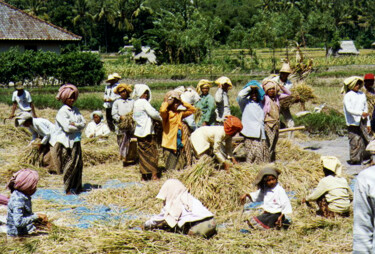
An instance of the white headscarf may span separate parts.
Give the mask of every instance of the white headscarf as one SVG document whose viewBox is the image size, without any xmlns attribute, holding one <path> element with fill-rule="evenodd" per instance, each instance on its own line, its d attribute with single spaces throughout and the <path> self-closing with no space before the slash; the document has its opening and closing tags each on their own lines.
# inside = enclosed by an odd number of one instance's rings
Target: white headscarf
<svg viewBox="0 0 375 254">
<path fill-rule="evenodd" d="M 156 197 L 166 202 L 164 207 L 165 213 L 164 218 L 167 223 L 171 228 L 175 227 L 179 220 L 182 213 L 183 206 L 186 210 L 191 211 L 192 207 L 193 198 L 186 188 L 179 180 L 175 179 L 169 179 L 164 183 Z"/>
<path fill-rule="evenodd" d="M 136 100 L 140 98 L 146 91 L 149 91 L 149 97 L 148 101 L 150 102 L 152 97 L 151 96 L 151 91 L 149 87 L 145 84 L 135 84 L 134 87 L 133 95 L 132 96 L 134 100 Z"/>
<path fill-rule="evenodd" d="M 90 118 L 93 119 L 94 115 L 98 115 L 102 121 L 104 117 L 101 111 L 97 110 L 99 111 L 95 111 L 91 113 Z"/>
</svg>

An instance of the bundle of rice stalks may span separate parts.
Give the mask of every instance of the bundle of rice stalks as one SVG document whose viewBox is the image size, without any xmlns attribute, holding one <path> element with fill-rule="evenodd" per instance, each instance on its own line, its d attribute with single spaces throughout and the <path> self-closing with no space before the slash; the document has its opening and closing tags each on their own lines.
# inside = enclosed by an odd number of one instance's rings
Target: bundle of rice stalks
<svg viewBox="0 0 375 254">
<path fill-rule="evenodd" d="M 30 132 L 25 128 L 19 127 L 18 128 L 13 125 L 7 124 L 5 125 L 0 125 L 0 137 L 1 141 L 2 141 L 0 146 L 3 148 L 9 145 L 22 145 L 26 143 L 30 136 Z"/>
<path fill-rule="evenodd" d="M 121 118 L 119 123 L 118 126 L 119 129 L 125 131 L 132 133 L 134 133 L 135 127 L 135 123 L 133 119 L 133 112 L 129 112 L 129 113 L 125 115 L 125 116 Z"/>
<path fill-rule="evenodd" d="M 303 81 L 294 84 L 291 90 L 292 95 L 280 101 L 281 105 L 281 107 L 289 107 L 294 104 L 299 103 L 303 105 L 307 102 L 313 100 L 317 98 L 312 87 L 308 85 Z"/>
<path fill-rule="evenodd" d="M 40 167 L 42 166 L 43 157 L 40 153 L 38 147 L 32 146 L 30 146 L 26 148 L 21 157 L 20 155 L 20 163 L 27 164 L 29 164 Z"/>
<path fill-rule="evenodd" d="M 199 122 L 201 119 L 202 115 L 202 111 L 201 109 L 196 107 L 196 110 L 194 114 L 194 119 L 195 123 L 199 123 Z"/>
</svg>

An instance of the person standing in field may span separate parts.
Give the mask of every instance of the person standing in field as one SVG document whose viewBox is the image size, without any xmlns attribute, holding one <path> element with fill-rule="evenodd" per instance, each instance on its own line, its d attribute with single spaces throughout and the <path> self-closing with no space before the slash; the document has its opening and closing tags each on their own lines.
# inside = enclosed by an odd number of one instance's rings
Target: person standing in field
<svg viewBox="0 0 375 254">
<path fill-rule="evenodd" d="M 371 119 L 374 111 L 375 103 L 375 98 L 374 79 L 374 74 L 370 73 L 369 73 L 364 76 L 364 90 L 366 97 L 368 105 L 369 114 Z"/>
<path fill-rule="evenodd" d="M 291 73 L 292 73 L 292 69 L 290 67 L 289 63 L 283 63 L 282 67 L 279 72 L 279 75 L 271 79 L 274 81 L 280 85 L 280 86 L 284 86 L 286 88 L 290 91 L 293 86 L 293 84 L 288 78 Z M 283 103 L 281 103 L 280 108 L 280 112 L 284 119 L 285 123 L 288 128 L 294 127 L 294 123 L 290 110 L 290 106 L 283 105 Z"/>
<path fill-rule="evenodd" d="M 32 116 L 36 118 L 37 117 L 35 111 L 34 104 L 33 104 L 31 96 L 29 92 L 23 89 L 25 88 L 21 84 L 16 86 L 16 91 L 13 92 L 12 97 L 12 101 L 13 103 L 9 119 L 11 119 L 15 117 L 15 112 L 18 106 L 21 112 L 31 112 Z"/>
<path fill-rule="evenodd" d="M 264 105 L 263 109 L 265 114 L 265 120 L 264 118 L 265 125 L 266 143 L 268 147 L 270 156 L 270 161 L 273 162 L 276 160 L 276 145 L 278 141 L 280 125 L 280 100 L 281 100 L 287 97 L 291 94 L 289 90 L 284 86 L 279 84 L 272 80 L 267 80 L 267 79 L 263 81 L 263 88 L 266 94 L 264 98 Z M 282 93 L 280 95 L 279 93 L 281 89 Z"/>
<path fill-rule="evenodd" d="M 63 174 L 64 183 L 64 187 L 66 194 L 79 194 L 82 190 L 82 174 L 83 166 L 81 144 L 81 133 L 85 126 L 85 120 L 78 109 L 72 105 L 77 101 L 79 93 L 77 87 L 71 84 L 66 84 L 61 86 L 56 97 L 58 100 L 62 101 L 64 105 L 59 110 L 56 116 L 55 130 L 50 140 L 50 143 L 53 147 L 53 152 L 55 160 L 55 164 L 58 169 L 58 173 Z"/>
<path fill-rule="evenodd" d="M 245 139 L 244 143 L 246 151 L 246 163 L 260 163 L 269 161 L 269 152 L 268 147 L 266 143 L 266 139 L 264 123 L 265 115 L 263 108 L 263 100 L 265 93 L 261 85 L 258 81 L 253 80 L 248 83 L 245 86 L 238 94 L 237 100 L 239 104 L 240 108 L 242 112 L 242 123 L 244 127 L 241 132 L 241 134 Z"/>
<path fill-rule="evenodd" d="M 361 164 L 366 157 L 368 157 L 365 151 L 366 146 L 372 140 L 368 133 L 371 131 L 367 100 L 366 95 L 362 92 L 360 90 L 364 83 L 362 77 L 353 76 L 344 80 L 344 85 L 341 92 L 345 93 L 344 98 L 344 111 L 346 122 L 348 129 L 348 134 L 350 149 L 350 160 L 346 161 L 350 164 Z"/>
<path fill-rule="evenodd" d="M 151 90 L 147 85 L 143 84 L 136 84 L 134 87 L 134 101 L 133 118 L 136 124 L 134 134 L 137 138 L 138 146 L 137 150 L 139 158 L 139 166 L 142 177 L 142 180 L 158 180 L 158 153 L 157 146 L 156 142 L 154 138 L 155 131 L 154 130 L 154 125 L 153 121 L 163 121 L 158 111 L 152 107 L 150 103 L 151 99 Z"/>
<path fill-rule="evenodd" d="M 132 86 L 128 84 L 121 83 L 113 90 L 116 94 L 120 95 L 120 98 L 116 99 L 113 104 L 112 111 L 112 115 L 113 119 L 116 124 L 117 141 L 119 146 L 120 157 L 123 162 L 123 166 L 126 166 L 126 164 L 134 162 L 136 157 L 136 142 L 132 142 L 132 137 L 134 133 L 134 128 L 133 115 L 132 115 L 134 104 L 134 100 L 129 97 L 132 92 Z"/>
<path fill-rule="evenodd" d="M 370 167 L 360 172 L 356 178 L 355 189 L 354 187 L 353 216 L 354 220 L 353 227 L 353 254 L 371 253 L 375 253 L 375 223 L 374 225 L 375 217 L 374 213 L 375 209 L 375 165 Z"/>
<path fill-rule="evenodd" d="M 195 113 L 196 109 L 190 104 L 181 100 L 180 93 L 176 91 L 169 91 L 165 96 L 162 104 L 159 111 L 162 119 L 163 134 L 162 137 L 162 146 L 167 153 L 166 166 L 166 170 L 175 169 L 180 169 L 184 168 L 187 162 L 191 156 L 189 153 L 190 143 L 189 137 L 188 128 L 184 128 L 182 120 L 187 117 Z M 187 110 L 178 110 L 180 105 L 184 106 Z"/>
<path fill-rule="evenodd" d="M 109 127 L 111 131 L 115 131 L 115 126 L 113 122 L 112 113 L 112 107 L 115 100 L 120 97 L 119 95 L 114 92 L 114 90 L 118 84 L 118 82 L 121 78 L 120 74 L 114 73 L 109 75 L 106 81 L 106 82 L 110 84 L 105 87 L 104 98 L 104 102 L 103 107 L 105 108 L 106 112 L 106 116 L 108 127 Z"/>
<path fill-rule="evenodd" d="M 233 86 L 231 80 L 228 78 L 223 76 L 223 77 L 218 78 L 215 82 L 218 86 L 217 92 L 216 92 L 215 96 L 216 108 L 215 113 L 216 111 L 216 122 L 222 125 L 224 121 L 226 116 L 231 115 L 230 105 L 228 93 L 230 89 L 232 89 Z"/>
<path fill-rule="evenodd" d="M 91 117 L 92 121 L 88 124 L 85 130 L 85 133 L 86 137 L 91 138 L 106 138 L 110 135 L 110 130 L 106 123 L 102 121 L 104 117 L 101 111 L 94 111 L 91 115 Z"/>
<path fill-rule="evenodd" d="M 212 82 L 204 79 L 203 79 L 201 80 L 200 80 L 197 86 L 197 91 L 200 96 L 200 100 L 199 101 L 195 103 L 195 107 L 200 109 L 202 111 L 201 112 L 198 123 L 196 123 L 197 127 L 214 125 L 215 121 L 215 100 L 212 95 L 209 94 L 210 89 Z"/>
</svg>

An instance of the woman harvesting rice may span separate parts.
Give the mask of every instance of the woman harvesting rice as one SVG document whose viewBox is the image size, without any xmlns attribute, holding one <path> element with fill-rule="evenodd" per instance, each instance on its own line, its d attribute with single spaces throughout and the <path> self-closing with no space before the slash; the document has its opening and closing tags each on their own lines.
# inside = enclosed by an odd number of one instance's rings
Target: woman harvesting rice
<svg viewBox="0 0 375 254">
<path fill-rule="evenodd" d="M 148 86 L 144 84 L 137 84 L 134 88 L 134 98 L 135 100 L 134 105 L 133 118 L 136 123 L 135 131 L 134 134 L 137 138 L 138 142 L 138 153 L 140 165 L 139 164 L 140 171 L 142 175 L 142 180 L 148 180 L 150 177 L 153 181 L 158 179 L 158 155 L 157 146 L 153 136 L 155 135 L 154 129 L 153 120 L 162 121 L 158 111 L 153 108 L 150 103 L 151 99 L 151 92 Z"/>
<path fill-rule="evenodd" d="M 131 138 L 133 135 L 134 129 L 132 117 L 134 102 L 130 97 L 132 90 L 131 85 L 120 83 L 114 90 L 115 93 L 120 95 L 121 97 L 115 100 L 113 104 L 112 111 L 112 116 L 116 124 L 117 141 L 119 146 L 120 157 L 123 162 L 124 167 L 127 163 L 134 162 L 136 150 L 136 143 L 131 144 Z"/>
<path fill-rule="evenodd" d="M 200 100 L 194 105 L 198 108 L 201 109 L 201 115 L 198 123 L 196 123 L 197 127 L 214 125 L 215 121 L 215 101 L 212 95 L 209 94 L 210 87 L 212 82 L 204 79 L 203 79 L 201 80 L 200 80 L 197 86 L 197 91 L 200 96 Z"/>
<path fill-rule="evenodd" d="M 163 133 L 162 140 L 162 147 L 164 147 L 168 153 L 167 157 L 166 166 L 166 170 L 173 169 L 180 169 L 184 167 L 186 162 L 185 161 L 187 154 L 184 154 L 181 156 L 182 151 L 188 146 L 188 133 L 187 128 L 183 128 L 182 119 L 195 113 L 196 109 L 191 105 L 181 100 L 180 94 L 176 91 L 169 91 L 166 95 L 159 111 L 162 118 Z M 187 110 L 177 110 L 180 105 L 184 106 Z"/>
<path fill-rule="evenodd" d="M 244 127 L 241 132 L 241 135 L 245 137 L 245 142 L 244 142 L 247 155 L 246 160 L 247 163 L 252 163 L 269 162 L 269 151 L 266 143 L 266 139 L 264 126 L 264 122 L 265 114 L 263 108 L 264 106 L 262 102 L 264 97 L 265 93 L 261 86 L 259 82 L 254 80 L 246 84 L 244 88 L 240 91 L 238 95 L 237 100 L 240 106 L 242 113 L 242 122 Z"/>
<path fill-rule="evenodd" d="M 92 121 L 88 124 L 85 130 L 85 133 L 86 137 L 90 138 L 94 138 L 96 137 L 101 138 L 105 138 L 109 136 L 110 132 L 110 130 L 107 124 L 103 122 L 103 115 L 101 111 L 94 111 L 91 115 L 91 117 Z"/>
<path fill-rule="evenodd" d="M 154 216 L 149 220 L 145 222 L 144 227 L 146 229 L 150 229 L 157 228 L 164 229 L 169 231 L 182 233 L 190 235 L 199 235 L 208 238 L 216 234 L 216 223 L 213 214 L 197 199 L 190 194 L 187 189 L 179 180 L 173 179 L 169 179 L 164 183 L 156 197 L 164 201 L 164 206 L 162 209 L 160 214 Z"/>
<path fill-rule="evenodd" d="M 74 85 L 67 84 L 60 87 L 58 94 L 56 98 L 64 103 L 58 112 L 56 116 L 55 132 L 53 134 L 50 141 L 54 151 L 55 164 L 60 174 L 63 173 L 64 185 L 65 192 L 68 194 L 77 194 L 81 192 L 82 188 L 82 172 L 83 166 L 81 144 L 81 133 L 85 125 L 85 120 L 78 109 L 72 105 L 77 101 L 79 93 L 78 90 Z"/>
<path fill-rule="evenodd" d="M 263 109 L 265 114 L 265 118 L 264 120 L 265 124 L 266 140 L 270 155 L 270 161 L 272 162 L 276 160 L 276 145 L 278 140 L 280 124 L 280 100 L 286 98 L 291 94 L 289 90 L 283 86 L 278 84 L 274 81 L 266 79 L 263 83 L 263 88 L 266 94 L 264 98 L 264 105 Z M 282 93 L 280 95 L 279 92 L 281 89 Z"/>
<path fill-rule="evenodd" d="M 292 214 L 292 208 L 288 197 L 285 191 L 278 182 L 278 177 L 280 173 L 276 168 L 272 167 L 264 167 L 258 174 L 253 184 L 258 187 L 258 190 L 249 194 L 245 194 L 240 197 L 241 202 L 244 203 L 247 197 L 253 202 L 263 202 L 262 207 L 264 211 L 261 215 L 253 217 L 247 221 L 250 227 L 259 229 L 280 228 L 283 226 L 288 226 L 289 224 L 284 215 Z"/>
</svg>

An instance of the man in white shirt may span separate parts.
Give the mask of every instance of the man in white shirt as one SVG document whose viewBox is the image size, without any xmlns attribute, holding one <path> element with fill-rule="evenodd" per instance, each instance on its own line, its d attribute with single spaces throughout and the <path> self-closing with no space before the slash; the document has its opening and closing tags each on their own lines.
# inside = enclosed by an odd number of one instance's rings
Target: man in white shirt
<svg viewBox="0 0 375 254">
<path fill-rule="evenodd" d="M 23 112 L 31 112 L 32 116 L 36 118 L 37 117 L 35 111 L 34 105 L 33 105 L 31 96 L 29 92 L 25 90 L 24 89 L 23 85 L 17 85 L 16 87 L 16 91 L 13 92 L 12 99 L 13 104 L 12 107 L 11 113 L 9 117 L 9 119 L 11 119 L 15 116 L 15 112 L 18 106 L 22 113 Z"/>
<path fill-rule="evenodd" d="M 219 77 L 215 82 L 219 87 L 216 92 L 215 94 L 216 110 L 215 109 L 216 115 L 216 121 L 221 125 L 222 125 L 225 119 L 225 117 L 231 115 L 229 98 L 228 94 L 229 90 L 233 87 L 232 83 L 230 79 L 226 77 Z"/>
<path fill-rule="evenodd" d="M 365 152 L 366 145 L 371 141 L 371 137 L 368 135 L 371 130 L 370 125 L 370 121 L 369 117 L 367 100 L 365 94 L 362 92 L 360 90 L 363 85 L 363 78 L 354 76 L 344 80 L 343 92 L 345 92 L 344 101 L 344 111 L 347 127 L 348 125 L 348 135 L 350 147 L 350 160 L 346 162 L 350 164 L 361 164 L 367 156 Z"/>
<path fill-rule="evenodd" d="M 116 99 L 121 97 L 118 94 L 114 93 L 114 89 L 116 88 L 121 77 L 119 74 L 115 73 L 109 75 L 107 81 L 105 82 L 110 84 L 106 86 L 104 94 L 104 102 L 103 107 L 105 108 L 106 112 L 106 117 L 108 126 L 111 131 L 115 131 L 115 126 L 113 122 L 112 113 L 112 109 L 113 103 Z"/>
</svg>

